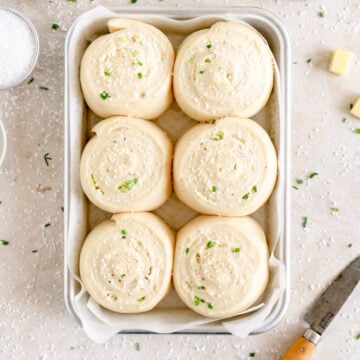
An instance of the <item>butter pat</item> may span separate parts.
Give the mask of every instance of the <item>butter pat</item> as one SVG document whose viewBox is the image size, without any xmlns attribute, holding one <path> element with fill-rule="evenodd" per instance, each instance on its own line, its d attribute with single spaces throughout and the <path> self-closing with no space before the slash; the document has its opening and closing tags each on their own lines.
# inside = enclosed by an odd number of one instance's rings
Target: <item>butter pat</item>
<svg viewBox="0 0 360 360">
<path fill-rule="evenodd" d="M 360 118 L 360 98 L 359 96 L 353 105 L 350 111 L 351 114 L 359 118 Z"/>
<path fill-rule="evenodd" d="M 348 71 L 351 60 L 353 57 L 353 53 L 349 51 L 343 50 L 335 50 L 333 53 L 331 61 L 329 67 L 329 71 L 336 74 L 340 76 L 346 75 Z"/>
</svg>

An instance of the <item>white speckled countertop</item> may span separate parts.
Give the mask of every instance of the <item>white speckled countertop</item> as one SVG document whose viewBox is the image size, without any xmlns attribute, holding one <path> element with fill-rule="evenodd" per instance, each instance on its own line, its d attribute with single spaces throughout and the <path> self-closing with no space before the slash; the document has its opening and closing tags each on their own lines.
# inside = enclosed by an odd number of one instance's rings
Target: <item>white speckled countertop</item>
<svg viewBox="0 0 360 360">
<path fill-rule="evenodd" d="M 136 4 L 130 4 L 130 0 L 79 0 L 75 3 L 64 0 L 44 1 L 0 0 L 0 4 L 13 7 L 23 12 L 32 20 L 40 35 L 40 58 L 33 75 L 34 81 L 0 93 L 0 120 L 4 123 L 8 136 L 8 151 L 3 165 L 0 170 L 0 239 L 10 242 L 7 246 L 0 245 L 0 359 L 249 359 L 250 352 L 255 352 L 257 360 L 278 360 L 295 338 L 303 333 L 306 325 L 301 319 L 306 309 L 320 292 L 343 267 L 360 252 L 360 135 L 354 131 L 360 127 L 360 121 L 348 113 L 349 106 L 360 94 L 360 3 L 356 0 L 311 1 L 227 0 L 138 0 Z M 292 189 L 292 281 L 291 300 L 286 316 L 276 328 L 264 334 L 241 340 L 233 336 L 153 335 L 119 335 L 102 345 L 93 344 L 66 311 L 63 299 L 63 150 L 63 45 L 67 30 L 78 15 L 100 4 L 107 6 L 171 6 L 250 5 L 262 7 L 273 12 L 283 21 L 292 38 L 292 94 L 292 180 L 299 190 Z M 338 316 L 333 320 L 317 350 L 314 360 L 360 360 L 360 341 L 355 338 L 360 332 L 360 286 L 358 286 Z M 350 74 L 343 78 L 330 74 L 327 69 L 331 51 L 336 48 L 344 48 L 353 51 L 358 58 L 352 63 Z M 44 160 L 44 153 L 50 153 L 49 167 Z M 303 216 L 309 217 L 307 227 L 302 227 Z M 51 30 L 51 23 L 59 23 L 60 29 Z M 310 172 L 318 172 L 318 176 L 308 180 Z M 49 91 L 41 91 L 38 86 L 47 86 Z M 296 184 L 297 179 L 304 179 L 304 184 Z M 339 208 L 338 212 L 331 211 L 331 207 Z M 324 17 L 319 16 L 319 11 L 324 11 Z M 134 345 L 140 343 L 140 352 Z"/>
</svg>

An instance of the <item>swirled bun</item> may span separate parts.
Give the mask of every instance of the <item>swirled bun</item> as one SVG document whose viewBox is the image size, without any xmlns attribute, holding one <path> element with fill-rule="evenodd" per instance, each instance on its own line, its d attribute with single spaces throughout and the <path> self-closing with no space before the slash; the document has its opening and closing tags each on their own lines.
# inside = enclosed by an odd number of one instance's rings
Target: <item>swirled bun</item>
<svg viewBox="0 0 360 360">
<path fill-rule="evenodd" d="M 116 115 L 126 115 L 149 119 L 159 117 L 170 105 L 173 99 L 171 87 L 172 83 L 172 74 L 174 59 L 174 50 L 168 38 L 159 30 L 153 26 L 139 21 L 128 19 L 115 19 L 118 30 L 110 34 L 104 35 L 93 41 L 86 50 L 81 61 L 80 77 L 83 94 L 87 104 L 95 113 L 104 118 Z"/>
<path fill-rule="evenodd" d="M 266 202 L 272 191 L 276 180 L 277 168 L 277 162 L 275 149 L 268 135 L 263 128 L 252 120 L 229 117 L 217 121 L 213 124 L 199 124 L 187 131 L 180 139 L 176 145 L 174 159 L 174 186 L 175 192 L 179 199 L 193 209 L 201 213 L 208 214 L 231 216 L 243 216 L 253 213 Z"/>
<path fill-rule="evenodd" d="M 247 25 L 233 22 L 217 22 L 209 29 L 197 31 L 186 38 L 178 49 L 174 69 L 174 93 L 176 101 L 184 112 L 195 120 L 205 121 L 228 116 L 250 117 L 259 112 L 266 103 L 272 90 L 273 82 L 273 71 L 272 56 L 269 48 L 262 36 L 254 29 Z"/>
<path fill-rule="evenodd" d="M 155 307 L 167 293 L 170 287 L 173 258 L 174 236 L 168 226 L 156 216 L 150 213 L 126 213 L 113 215 L 111 219 L 102 223 L 94 228 L 88 235 L 82 247 L 80 258 L 80 275 L 86 289 L 94 300 L 105 308 L 121 313 L 136 313 L 148 311 Z"/>
<path fill-rule="evenodd" d="M 89 200 L 101 209 L 112 213 L 132 211 L 149 211 L 155 209 L 163 204 L 171 194 L 171 170 L 172 144 L 169 138 L 158 126 L 151 122 L 142 119 L 118 116 L 104 120 L 95 125 L 93 129 L 95 136 L 87 143 L 81 156 L 80 171 L 80 178 L 82 187 Z"/>
<path fill-rule="evenodd" d="M 200 216 L 183 227 L 177 234 L 173 275 L 174 285 L 178 295 L 189 308 L 207 317 L 226 317 L 235 315 L 253 305 L 263 292 L 268 282 L 268 250 L 265 237 L 261 228 L 255 221 L 248 217 L 238 217 L 226 218 L 207 216 Z"/>
</svg>

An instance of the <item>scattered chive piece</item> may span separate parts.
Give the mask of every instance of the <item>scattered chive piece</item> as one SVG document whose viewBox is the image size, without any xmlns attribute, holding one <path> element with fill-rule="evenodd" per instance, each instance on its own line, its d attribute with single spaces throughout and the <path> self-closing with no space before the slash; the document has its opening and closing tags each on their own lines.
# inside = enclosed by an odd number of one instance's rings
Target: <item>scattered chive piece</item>
<svg viewBox="0 0 360 360">
<path fill-rule="evenodd" d="M 47 223 L 43 226 L 46 228 L 50 226 L 52 224 L 48 223 Z"/>
<path fill-rule="evenodd" d="M 124 184 L 119 186 L 118 189 L 123 193 L 125 193 L 133 189 L 133 187 L 137 184 L 138 180 L 139 179 L 135 178 L 130 180 L 129 180 L 124 183 Z"/>
<path fill-rule="evenodd" d="M 213 304 L 209 303 L 208 306 L 208 307 L 210 310 L 214 308 Z"/>
<path fill-rule="evenodd" d="M 318 173 L 314 172 L 310 174 L 309 177 L 311 179 L 318 175 Z"/>
<path fill-rule="evenodd" d="M 9 245 L 9 241 L 5 240 L 0 240 L 2 244 L 2 245 L 6 246 Z"/>
<path fill-rule="evenodd" d="M 154 267 L 150 266 L 148 274 L 150 276 L 152 273 L 153 268 Z"/>
<path fill-rule="evenodd" d="M 39 89 L 47 91 L 48 90 L 50 90 L 48 88 L 44 86 L 40 86 Z"/>
<path fill-rule="evenodd" d="M 197 287 L 199 288 L 197 289 L 201 290 L 205 290 L 205 286 L 201 285 Z"/>
<path fill-rule="evenodd" d="M 111 73 L 107 71 L 104 71 L 104 75 L 107 76 L 111 76 Z"/>
<path fill-rule="evenodd" d="M 359 340 L 360 340 L 360 333 L 356 335 L 356 339 Z"/>
<path fill-rule="evenodd" d="M 123 274 L 122 273 L 121 278 L 123 278 L 127 275 L 125 274 Z"/>
<path fill-rule="evenodd" d="M 145 300 L 145 296 L 137 300 L 139 302 L 144 302 Z"/>
<path fill-rule="evenodd" d="M 140 72 L 138 73 L 137 74 L 138 78 L 141 79 L 142 79 L 143 76 L 141 72 Z"/>
<path fill-rule="evenodd" d="M 190 290 L 191 289 L 192 289 L 191 283 L 190 285 L 187 281 L 186 284 Z"/>
<path fill-rule="evenodd" d="M 325 15 L 323 11 L 322 11 L 318 13 L 319 17 L 323 18 Z"/>
<path fill-rule="evenodd" d="M 100 97 L 104 100 L 108 99 L 110 96 L 106 91 L 102 91 L 104 92 L 100 93 Z"/>
<path fill-rule="evenodd" d="M 49 156 L 49 153 L 47 153 L 44 155 L 44 159 L 47 166 L 49 166 L 49 162 L 48 161 L 53 159 Z"/>
<path fill-rule="evenodd" d="M 235 248 L 231 250 L 233 251 L 232 252 L 236 253 L 240 253 L 241 249 L 239 248 Z"/>
<path fill-rule="evenodd" d="M 130 2 L 132 3 L 130 4 L 134 4 L 138 1 L 136 0 L 131 0 Z"/>
<path fill-rule="evenodd" d="M 211 189 L 212 192 L 216 192 L 217 190 L 216 186 L 212 186 L 212 191 Z"/>
<path fill-rule="evenodd" d="M 115 295 L 111 295 L 111 297 L 113 301 L 117 301 L 118 299 L 119 298 Z"/>
<path fill-rule="evenodd" d="M 248 355 L 251 357 L 255 357 L 256 353 L 254 352 L 252 352 Z"/>
<path fill-rule="evenodd" d="M 353 103 L 350 103 L 349 105 L 349 109 L 352 110 L 353 106 Z"/>
<path fill-rule="evenodd" d="M 32 78 L 29 79 L 27 83 L 27 84 L 31 84 L 34 80 L 33 76 Z"/>
<path fill-rule="evenodd" d="M 187 255 L 189 253 L 190 249 L 188 246 L 185 251 Z"/>
<path fill-rule="evenodd" d="M 249 198 L 249 193 L 248 193 L 244 195 L 243 194 L 242 199 L 246 199 L 245 200 Z"/>
<path fill-rule="evenodd" d="M 69 2 L 77 2 L 77 0 L 66 0 Z"/>
<path fill-rule="evenodd" d="M 210 44 L 206 45 L 207 48 L 209 49 L 213 46 Z"/>
<path fill-rule="evenodd" d="M 202 74 L 204 73 L 204 70 L 200 70 L 199 73 Z"/>
<path fill-rule="evenodd" d="M 211 61 L 208 57 L 206 60 L 205 58 L 205 63 L 211 63 Z"/>
<path fill-rule="evenodd" d="M 38 253 L 38 250 L 32 250 L 32 253 Z"/>
<path fill-rule="evenodd" d="M 331 207 L 330 209 L 335 212 L 339 212 L 339 208 Z"/>
<path fill-rule="evenodd" d="M 59 25 L 55 23 L 53 23 L 51 27 L 53 27 L 51 28 L 55 30 L 59 28 Z"/>
<path fill-rule="evenodd" d="M 304 181 L 302 179 L 298 179 L 296 180 L 297 184 L 303 184 Z"/>
<path fill-rule="evenodd" d="M 342 120 L 343 124 L 344 123 L 346 122 L 346 118 L 344 117 Z"/>
<path fill-rule="evenodd" d="M 355 133 L 360 134 L 360 128 L 359 128 L 355 130 Z"/>
<path fill-rule="evenodd" d="M 136 351 L 140 351 L 140 344 L 137 342 L 136 341 L 135 346 Z"/>
<path fill-rule="evenodd" d="M 302 224 L 303 228 L 306 228 L 308 220 L 308 218 L 307 217 L 303 217 L 303 221 Z"/>
<path fill-rule="evenodd" d="M 140 61 L 138 61 L 138 65 L 141 66 L 143 66 L 143 63 Z"/>
<path fill-rule="evenodd" d="M 101 190 L 100 191 L 103 195 L 104 193 L 97 183 L 93 175 L 91 173 L 90 177 L 91 175 L 91 179 L 95 189 L 97 190 Z"/>
<path fill-rule="evenodd" d="M 311 63 L 312 59 L 310 57 L 308 60 L 307 58 L 307 63 Z"/>
<path fill-rule="evenodd" d="M 63 213 L 64 211 L 64 207 L 62 205 L 61 210 Z"/>
<path fill-rule="evenodd" d="M 199 297 L 195 296 L 194 299 L 194 304 L 195 306 L 199 306 L 201 302 L 201 299 Z"/>
<path fill-rule="evenodd" d="M 122 234 L 122 238 L 123 238 L 127 237 L 125 236 L 129 234 L 128 233 L 125 229 L 122 229 L 121 234 Z"/>
<path fill-rule="evenodd" d="M 207 244 L 207 248 L 212 248 L 215 244 L 215 242 L 211 241 L 210 240 Z"/>
<path fill-rule="evenodd" d="M 298 190 L 298 187 L 294 186 L 293 187 L 292 185 L 293 189 Z"/>
<path fill-rule="evenodd" d="M 212 135 L 211 135 L 210 139 L 214 141 L 216 141 L 223 140 L 224 136 L 224 134 L 220 132 L 219 133 Z"/>
<path fill-rule="evenodd" d="M 353 247 L 352 246 L 352 243 L 350 243 L 346 246 L 349 248 Z"/>
<path fill-rule="evenodd" d="M 257 191 L 257 187 L 255 184 L 252 189 L 252 191 L 256 193 Z"/>
</svg>

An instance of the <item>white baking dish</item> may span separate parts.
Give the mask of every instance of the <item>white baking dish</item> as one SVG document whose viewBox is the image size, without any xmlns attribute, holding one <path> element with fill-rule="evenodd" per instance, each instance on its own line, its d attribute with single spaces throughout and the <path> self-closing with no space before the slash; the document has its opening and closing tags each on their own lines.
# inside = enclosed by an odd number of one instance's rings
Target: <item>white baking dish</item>
<svg viewBox="0 0 360 360">
<path fill-rule="evenodd" d="M 277 83 L 272 96 L 264 111 L 255 117 L 268 131 L 277 149 L 279 161 L 278 166 L 279 171 L 277 189 L 267 204 L 253 216 L 263 225 L 266 234 L 276 234 L 274 256 L 280 264 L 281 287 L 268 289 L 268 295 L 277 292 L 276 302 L 261 321 L 256 321 L 257 311 L 241 316 L 241 326 L 247 330 L 230 331 L 239 335 L 254 334 L 266 331 L 273 327 L 285 313 L 289 298 L 290 261 L 289 257 L 290 227 L 289 207 L 290 203 L 290 80 L 290 45 L 287 33 L 280 21 L 273 15 L 261 9 L 245 7 L 227 7 L 202 9 L 180 9 L 162 8 L 140 9 L 116 8 L 112 10 L 120 17 L 130 17 L 154 24 L 167 34 L 176 47 L 186 35 L 198 29 L 208 27 L 214 22 L 225 19 L 246 22 L 261 32 L 271 48 L 278 67 Z M 95 16 L 94 9 L 78 18 L 68 32 L 65 45 L 65 107 L 64 111 L 65 121 L 65 164 L 64 195 L 65 199 L 64 240 L 65 253 L 64 268 L 64 284 L 65 302 L 70 313 L 89 331 L 89 327 L 107 325 L 97 323 L 96 318 L 83 320 L 76 297 L 80 291 L 77 266 L 80 248 L 86 235 L 95 224 L 111 216 L 97 209 L 87 201 L 80 187 L 79 174 L 79 164 L 81 151 L 90 134 L 90 129 L 99 119 L 87 109 L 82 97 L 79 80 L 79 64 L 83 53 L 90 40 L 99 35 L 107 32 L 106 22 L 111 16 L 105 12 L 102 16 Z M 176 230 L 196 214 L 185 207 L 173 197 L 165 205 L 155 212 L 166 220 Z M 180 125 L 174 130 L 174 125 L 167 122 L 167 115 L 161 117 L 157 122 L 174 140 L 195 122 L 186 117 L 174 104 L 169 111 Z M 230 332 L 219 322 L 212 322 L 181 330 L 175 333 L 190 333 L 225 334 Z M 186 307 L 171 293 L 169 300 L 163 302 L 163 312 L 171 316 L 172 312 Z M 121 331 L 127 333 L 160 332 L 147 326 L 145 331 L 134 327 Z M 80 23 L 85 21 L 92 26 L 79 31 Z"/>
</svg>

